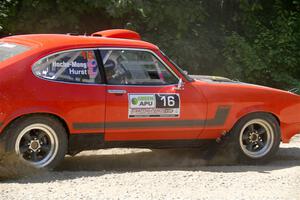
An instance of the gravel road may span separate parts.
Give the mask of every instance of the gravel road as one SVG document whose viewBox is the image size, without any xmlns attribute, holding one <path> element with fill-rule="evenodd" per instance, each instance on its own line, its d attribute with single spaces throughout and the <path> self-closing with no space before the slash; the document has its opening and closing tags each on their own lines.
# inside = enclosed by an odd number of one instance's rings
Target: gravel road
<svg viewBox="0 0 300 200">
<path fill-rule="evenodd" d="M 217 155 L 213 162 L 209 163 L 199 158 L 200 150 L 196 149 L 188 150 L 156 150 L 152 151 L 147 149 L 115 149 L 85 152 L 73 157 L 66 157 L 59 170 L 54 172 L 37 172 L 33 175 L 19 179 L 0 181 L 0 199 L 116 199 L 239 199 L 252 200 L 277 199 L 300 200 L 300 135 L 289 144 L 282 144 L 277 156 L 268 164 L 260 166 L 232 165 L 226 159 L 226 152 L 224 156 Z"/>
</svg>

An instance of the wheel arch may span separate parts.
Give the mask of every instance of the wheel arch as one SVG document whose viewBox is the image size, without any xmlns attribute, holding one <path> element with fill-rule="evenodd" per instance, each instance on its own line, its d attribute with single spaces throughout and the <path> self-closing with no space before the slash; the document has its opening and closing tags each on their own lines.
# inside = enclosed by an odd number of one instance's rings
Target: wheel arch
<svg viewBox="0 0 300 200">
<path fill-rule="evenodd" d="M 248 115 L 261 114 L 268 114 L 274 117 L 278 123 L 278 124 L 280 128 L 281 123 L 280 119 L 275 113 L 268 111 L 251 111 L 253 112 L 248 112 L 241 115 L 237 118 L 231 127 L 229 133 L 236 125 L 237 123 L 238 125 L 239 121 L 240 121 L 244 118 L 250 116 Z"/>
<path fill-rule="evenodd" d="M 58 115 L 53 113 L 41 112 L 35 112 L 33 113 L 27 113 L 17 116 L 16 116 L 10 120 L 9 121 L 8 123 L 4 124 L 3 125 L 1 132 L 4 133 L 5 133 L 5 130 L 9 128 L 12 124 L 18 120 L 22 119 L 20 118 L 25 118 L 33 116 L 35 116 L 50 117 L 55 119 L 61 123 L 65 129 L 67 134 L 67 138 L 68 136 L 69 138 L 70 130 L 66 122 L 62 117 Z M 0 134 L 1 137 L 3 135 L 1 134 Z"/>
</svg>

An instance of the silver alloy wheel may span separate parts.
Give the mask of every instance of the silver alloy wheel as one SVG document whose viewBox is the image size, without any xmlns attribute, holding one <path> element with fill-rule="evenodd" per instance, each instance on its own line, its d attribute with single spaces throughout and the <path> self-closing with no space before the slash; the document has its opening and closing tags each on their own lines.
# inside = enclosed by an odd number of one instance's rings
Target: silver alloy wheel
<svg viewBox="0 0 300 200">
<path fill-rule="evenodd" d="M 239 140 L 240 146 L 245 155 L 252 158 L 260 158 L 266 155 L 271 149 L 273 145 L 274 141 L 274 131 L 270 123 L 265 120 L 261 119 L 253 119 L 246 123 L 242 128 L 240 132 Z"/>
<path fill-rule="evenodd" d="M 29 163 L 38 168 L 45 167 L 54 159 L 57 154 L 58 150 L 58 138 L 54 130 L 49 126 L 45 124 L 41 124 L 37 123 L 38 124 L 33 124 L 26 127 L 20 132 L 16 140 L 15 146 L 15 150 L 17 154 L 21 157 L 21 159 Z"/>
</svg>

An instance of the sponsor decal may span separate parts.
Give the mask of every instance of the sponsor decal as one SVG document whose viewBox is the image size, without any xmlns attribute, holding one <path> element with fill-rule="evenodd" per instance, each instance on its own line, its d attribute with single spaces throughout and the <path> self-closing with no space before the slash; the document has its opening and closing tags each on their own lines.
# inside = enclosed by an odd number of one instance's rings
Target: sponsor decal
<svg viewBox="0 0 300 200">
<path fill-rule="evenodd" d="M 131 118 L 178 118 L 180 114 L 180 98 L 179 94 L 128 94 L 128 99 L 129 103 L 128 108 L 128 117 Z"/>
<path fill-rule="evenodd" d="M 62 61 L 64 62 L 52 62 L 52 67 L 67 68 L 67 71 L 65 71 L 68 75 L 72 76 L 77 75 L 88 75 L 88 66 L 86 62 L 75 62 L 77 61 L 70 62 L 66 62 Z"/>
<path fill-rule="evenodd" d="M 52 62 L 52 67 L 68 68 L 70 67 L 75 68 L 87 68 L 87 64 L 85 63 L 75 62 L 77 61 L 70 62 L 66 62 L 62 61 L 64 62 Z"/>
<path fill-rule="evenodd" d="M 147 95 L 129 94 L 130 106 L 130 108 L 135 109 L 153 108 L 155 108 L 155 96 L 153 95 Z"/>
<path fill-rule="evenodd" d="M 97 63 L 95 59 L 91 59 L 87 61 L 89 62 L 87 64 L 88 68 L 88 73 L 90 77 L 91 78 L 95 78 L 97 75 Z"/>
<path fill-rule="evenodd" d="M 52 67 L 67 68 L 66 73 L 71 76 L 78 75 L 85 75 L 89 77 L 90 78 L 95 78 L 97 75 L 97 61 L 94 59 L 88 59 L 87 62 L 75 62 L 77 61 L 69 62 L 54 62 L 52 63 Z"/>
</svg>

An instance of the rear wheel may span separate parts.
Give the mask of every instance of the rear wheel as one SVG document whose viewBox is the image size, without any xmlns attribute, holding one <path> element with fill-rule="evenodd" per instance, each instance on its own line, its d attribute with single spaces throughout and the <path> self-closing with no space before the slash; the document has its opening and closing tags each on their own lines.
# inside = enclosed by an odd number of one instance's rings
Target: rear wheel
<svg viewBox="0 0 300 200">
<path fill-rule="evenodd" d="M 272 115 L 265 113 L 255 113 L 247 116 L 243 118 L 236 124 L 231 133 L 231 148 L 233 148 L 234 152 L 237 152 L 237 157 L 238 161 L 242 162 L 253 163 L 258 163 L 262 162 L 267 161 L 278 151 L 280 142 L 280 130 L 279 125 L 276 119 Z"/>
<path fill-rule="evenodd" d="M 51 169 L 55 168 L 64 157 L 67 150 L 67 135 L 65 129 L 59 121 L 52 117 L 36 116 L 31 116 L 18 119 L 9 126 L 6 131 L 6 146 L 8 151 L 16 153 L 20 159 L 32 165 L 37 168 L 47 168 Z"/>
</svg>

